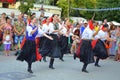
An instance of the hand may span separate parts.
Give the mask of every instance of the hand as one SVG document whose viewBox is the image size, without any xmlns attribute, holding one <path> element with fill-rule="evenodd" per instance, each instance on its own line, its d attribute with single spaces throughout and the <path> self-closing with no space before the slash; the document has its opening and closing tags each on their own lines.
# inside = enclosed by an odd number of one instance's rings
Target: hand
<svg viewBox="0 0 120 80">
<path fill-rule="evenodd" d="M 54 40 L 53 39 L 50 35 L 49 38 L 50 40 Z"/>
</svg>

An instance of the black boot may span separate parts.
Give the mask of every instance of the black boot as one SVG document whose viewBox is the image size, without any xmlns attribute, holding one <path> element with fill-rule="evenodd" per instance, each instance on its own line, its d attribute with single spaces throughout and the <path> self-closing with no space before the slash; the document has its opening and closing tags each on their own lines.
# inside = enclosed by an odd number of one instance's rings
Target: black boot
<svg viewBox="0 0 120 80">
<path fill-rule="evenodd" d="M 98 67 L 102 67 L 98 64 L 99 62 L 99 58 L 96 58 L 95 66 Z"/>
<path fill-rule="evenodd" d="M 44 63 L 45 62 L 47 62 L 46 57 L 45 55 L 43 58 Z"/>
<path fill-rule="evenodd" d="M 34 73 L 33 72 L 31 69 L 32 63 L 28 63 L 28 70 L 26 70 L 30 73 Z"/>
<path fill-rule="evenodd" d="M 89 73 L 86 69 L 86 68 L 88 64 L 86 64 L 84 63 L 82 70 L 82 72 Z"/>
<path fill-rule="evenodd" d="M 49 68 L 52 69 L 56 69 L 53 67 L 54 59 L 50 59 L 50 60 Z"/>
<path fill-rule="evenodd" d="M 64 54 L 62 53 L 61 57 L 59 59 L 64 62 L 63 57 Z"/>
<path fill-rule="evenodd" d="M 18 51 L 15 51 L 17 52 L 13 55 L 17 56 L 18 55 Z"/>
</svg>

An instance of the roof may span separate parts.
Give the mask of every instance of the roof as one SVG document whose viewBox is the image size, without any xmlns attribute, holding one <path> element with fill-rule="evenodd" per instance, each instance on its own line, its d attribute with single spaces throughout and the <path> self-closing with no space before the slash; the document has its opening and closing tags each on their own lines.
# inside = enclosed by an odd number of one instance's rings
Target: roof
<svg viewBox="0 0 120 80">
<path fill-rule="evenodd" d="M 34 7 L 39 8 L 41 8 L 43 5 L 44 8 L 51 9 L 60 10 L 61 11 L 63 9 L 56 6 L 45 5 L 39 4 L 34 4 Z"/>
</svg>

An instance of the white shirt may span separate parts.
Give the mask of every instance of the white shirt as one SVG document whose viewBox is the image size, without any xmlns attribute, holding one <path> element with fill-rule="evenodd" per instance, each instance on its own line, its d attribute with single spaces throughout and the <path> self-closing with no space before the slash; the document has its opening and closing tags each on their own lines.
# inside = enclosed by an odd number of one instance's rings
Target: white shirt
<svg viewBox="0 0 120 80">
<path fill-rule="evenodd" d="M 27 26 L 26 29 L 27 33 L 28 31 L 28 36 L 32 36 L 31 31 L 32 31 L 32 27 L 31 26 Z M 41 37 L 44 33 L 40 28 L 39 26 L 38 28 L 38 35 L 37 33 L 36 37 Z"/>
<path fill-rule="evenodd" d="M 6 44 L 11 44 L 11 41 L 7 41 L 10 40 L 10 35 L 6 35 L 5 40 L 3 43 Z"/>
<path fill-rule="evenodd" d="M 93 39 L 94 30 L 92 30 L 88 27 L 86 28 L 85 29 L 83 32 L 81 39 Z"/>
<path fill-rule="evenodd" d="M 28 36 L 32 36 L 31 31 L 32 33 L 32 27 L 28 25 L 27 24 L 26 31 L 28 32 Z"/>
<path fill-rule="evenodd" d="M 38 35 L 37 33 L 36 37 L 42 37 L 45 32 L 39 27 L 38 30 Z"/>
<path fill-rule="evenodd" d="M 103 31 L 104 30 L 100 30 L 96 36 L 95 35 L 95 39 L 107 40 L 106 39 L 106 38 L 108 35 L 108 33 Z"/>
<path fill-rule="evenodd" d="M 67 32 L 67 30 L 64 26 L 63 29 L 61 31 L 63 34 L 64 36 Z"/>
<path fill-rule="evenodd" d="M 45 24 L 43 24 L 42 30 L 46 33 L 48 33 L 49 29 L 49 25 Z"/>
<path fill-rule="evenodd" d="M 58 32 L 53 33 L 54 29 L 54 24 L 53 23 L 49 23 L 49 31 L 50 35 L 51 33 L 55 34 L 58 34 Z M 62 28 L 61 27 L 61 26 L 58 22 L 59 27 L 58 25 L 58 29 Z"/>
</svg>

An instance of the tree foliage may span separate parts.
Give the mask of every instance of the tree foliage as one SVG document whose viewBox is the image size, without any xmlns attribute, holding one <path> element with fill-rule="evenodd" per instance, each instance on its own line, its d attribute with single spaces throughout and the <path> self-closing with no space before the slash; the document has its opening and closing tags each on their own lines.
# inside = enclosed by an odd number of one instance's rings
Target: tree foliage
<svg viewBox="0 0 120 80">
<path fill-rule="evenodd" d="M 73 10 L 72 8 L 95 8 L 96 6 L 96 2 L 97 4 L 96 0 L 69 0 L 70 2 L 69 6 L 68 4 L 68 0 L 59 0 L 57 3 L 58 6 L 62 8 L 62 15 L 63 17 L 67 17 L 68 12 L 68 8 L 70 8 L 70 16 L 77 16 L 78 17 L 79 16 L 87 18 L 91 18 L 92 17 L 94 12 L 90 12 L 84 11 Z"/>
<path fill-rule="evenodd" d="M 96 17 L 94 17 L 98 20 L 102 20 L 106 18 L 108 21 L 116 20 L 114 21 L 120 21 L 120 17 L 119 19 L 120 15 L 119 12 L 120 14 L 120 10 L 111 10 L 113 11 L 108 11 L 96 12 Z M 98 4 L 97 3 L 97 8 L 100 8 L 98 9 L 103 8 L 113 8 L 120 7 L 119 3 L 120 5 L 120 0 L 97 0 Z"/>
<path fill-rule="evenodd" d="M 74 10 L 71 8 L 82 8 L 93 9 L 97 8 L 95 9 L 107 8 L 111 8 L 120 7 L 120 0 L 70 0 L 70 16 L 83 17 L 87 19 L 92 18 L 92 17 L 95 13 L 95 19 L 98 20 L 102 20 L 106 18 L 107 18 L 109 22 L 111 20 L 120 21 L 120 13 L 119 15 L 120 11 L 120 10 L 107 11 L 95 12 L 97 11 L 92 12 L 94 11 L 84 11 Z M 57 3 L 58 6 L 62 8 L 62 16 L 67 17 L 69 5 L 68 7 L 68 0 L 59 0 Z"/>
<path fill-rule="evenodd" d="M 33 8 L 33 3 L 35 3 L 35 1 L 33 0 L 21 0 L 20 3 L 21 3 L 18 9 L 23 13 L 25 13 L 29 15 L 31 14 L 30 8 Z"/>
<path fill-rule="evenodd" d="M 68 17 L 68 13 L 70 16 L 83 17 L 87 19 L 88 19 L 92 18 L 95 13 L 95 19 L 98 20 L 102 20 L 106 18 L 109 20 L 107 21 L 111 20 L 120 21 L 120 13 L 119 15 L 120 11 L 120 10 L 110 11 L 100 11 L 102 12 L 93 11 L 95 12 L 91 11 L 84 11 L 74 10 L 71 8 L 79 8 L 96 9 L 107 8 L 111 8 L 120 7 L 120 0 L 27 0 L 21 0 L 21 4 L 22 3 L 19 8 L 19 9 L 21 12 L 29 14 L 30 12 L 30 8 L 34 7 L 33 6 L 34 1 L 36 3 L 38 3 L 50 5 L 60 6 L 58 7 L 62 8 L 62 17 Z M 22 2 L 26 2 L 26 4 L 24 3 Z M 68 1 L 69 1 L 69 5 L 68 2 Z M 41 1 L 43 2 L 40 2 Z"/>
</svg>

